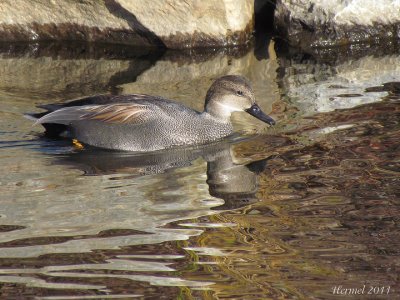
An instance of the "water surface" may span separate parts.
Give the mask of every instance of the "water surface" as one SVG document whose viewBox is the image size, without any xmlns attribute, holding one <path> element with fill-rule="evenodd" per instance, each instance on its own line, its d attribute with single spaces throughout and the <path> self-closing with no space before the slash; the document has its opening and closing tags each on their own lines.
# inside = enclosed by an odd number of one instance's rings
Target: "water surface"
<svg viewBox="0 0 400 300">
<path fill-rule="evenodd" d="M 399 160 L 400 118 L 400 55 L 390 46 L 386 52 L 360 46 L 352 51 L 305 54 L 279 49 L 272 40 L 255 52 L 252 48 L 183 52 L 156 53 L 142 50 L 101 45 L 17 44 L 0 47 L 0 242 L 0 296 L 5 299 L 310 299 L 355 299 L 352 295 L 334 295 L 340 288 L 365 288 L 363 299 L 394 299 L 400 296 L 399 260 L 400 170 Z M 64 101 L 101 93 L 149 93 L 173 98 L 201 111 L 206 90 L 214 79 L 225 74 L 242 74 L 251 80 L 261 107 L 279 121 L 272 129 L 246 115 L 239 114 L 234 117 L 239 134 L 224 141 L 199 147 L 189 147 L 143 155 L 74 148 L 70 141 L 45 139 L 42 135 L 42 129 L 23 117 L 24 113 L 40 111 L 37 105 Z M 367 295 L 371 287 L 379 287 L 377 294 Z"/>
</svg>

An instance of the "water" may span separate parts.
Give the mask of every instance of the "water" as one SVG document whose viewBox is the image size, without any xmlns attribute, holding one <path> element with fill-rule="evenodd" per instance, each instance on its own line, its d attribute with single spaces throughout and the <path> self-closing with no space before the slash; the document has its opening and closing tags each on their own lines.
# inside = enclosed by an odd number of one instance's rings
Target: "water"
<svg viewBox="0 0 400 300">
<path fill-rule="evenodd" d="M 390 299 L 400 298 L 399 242 L 400 188 L 399 142 L 400 134 L 400 56 L 392 44 L 383 51 L 360 45 L 345 52 L 321 51 L 309 55 L 282 49 L 271 41 L 254 52 L 252 48 L 183 52 L 152 53 L 142 50 L 101 45 L 58 44 L 29 44 L 1 45 L 0 50 L 0 202 L 0 298 L 7 299 L 336 299 Z M 62 101 L 102 93 L 149 93 L 174 98 L 196 109 L 202 109 L 205 93 L 212 80 L 224 74 L 243 74 L 252 81 L 260 106 L 278 120 L 277 126 L 270 128 L 246 115 L 236 115 L 234 119 L 239 134 L 222 142 L 200 147 L 189 147 L 144 155 L 75 149 L 69 141 L 44 139 L 42 129 L 23 117 L 23 113 L 40 111 L 36 105 Z M 360 296 L 344 295 L 345 288 L 359 289 Z"/>
</svg>

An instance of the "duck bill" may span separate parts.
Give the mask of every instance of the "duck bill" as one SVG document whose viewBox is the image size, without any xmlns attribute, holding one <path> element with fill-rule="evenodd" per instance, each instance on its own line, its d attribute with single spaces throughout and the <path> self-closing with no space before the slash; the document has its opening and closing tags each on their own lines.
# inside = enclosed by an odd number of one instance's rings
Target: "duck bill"
<svg viewBox="0 0 400 300">
<path fill-rule="evenodd" d="M 246 112 L 258 119 L 270 125 L 275 125 L 276 122 L 269 116 L 265 114 L 257 104 L 253 104 L 250 108 L 246 110 Z"/>
</svg>

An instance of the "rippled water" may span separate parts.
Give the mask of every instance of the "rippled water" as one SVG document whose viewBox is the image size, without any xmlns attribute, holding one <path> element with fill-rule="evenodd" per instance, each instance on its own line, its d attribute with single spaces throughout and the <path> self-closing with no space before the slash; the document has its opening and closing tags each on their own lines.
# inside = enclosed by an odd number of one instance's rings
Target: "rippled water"
<svg viewBox="0 0 400 300">
<path fill-rule="evenodd" d="M 279 299 L 371 299 L 400 298 L 400 218 L 400 105 L 400 56 L 393 45 L 381 52 L 362 45 L 345 52 L 326 52 L 303 54 L 280 49 L 272 42 L 256 49 L 227 49 L 218 51 L 153 53 L 135 49 L 97 45 L 60 45 L 16 44 L 0 46 L 0 295 L 1 299 Z M 279 121 L 276 127 L 268 128 L 246 115 L 234 116 L 239 134 L 220 143 L 152 153 L 146 155 L 75 149 L 69 141 L 45 139 L 41 134 L 42 129 L 23 117 L 24 113 L 41 111 L 35 106 L 102 93 L 144 93 L 161 95 L 177 99 L 194 108 L 201 110 L 205 93 L 212 80 L 224 74 L 243 74 L 252 81 L 259 104 Z M 360 291 L 357 297 L 346 288 Z"/>
</svg>

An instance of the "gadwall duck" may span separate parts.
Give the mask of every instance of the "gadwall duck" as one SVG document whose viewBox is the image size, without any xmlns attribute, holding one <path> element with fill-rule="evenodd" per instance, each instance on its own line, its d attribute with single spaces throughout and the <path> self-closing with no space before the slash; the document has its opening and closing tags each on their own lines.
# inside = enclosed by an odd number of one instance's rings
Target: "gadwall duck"
<svg viewBox="0 0 400 300">
<path fill-rule="evenodd" d="M 275 121 L 264 113 L 256 103 L 254 93 L 248 80 L 241 76 L 230 75 L 218 78 L 211 86 L 206 95 L 204 112 L 198 112 L 183 105 L 161 97 L 140 94 L 122 95 L 100 95 L 77 100 L 67 103 L 62 106 L 56 104 L 41 106 L 51 111 L 34 115 L 37 117 L 36 124 L 42 124 L 48 133 L 75 139 L 83 144 L 109 149 L 145 152 L 169 148 L 177 146 L 203 144 L 221 139 L 233 133 L 233 128 L 230 118 L 232 113 L 238 111 L 244 111 L 264 122 L 274 126 Z"/>
</svg>

